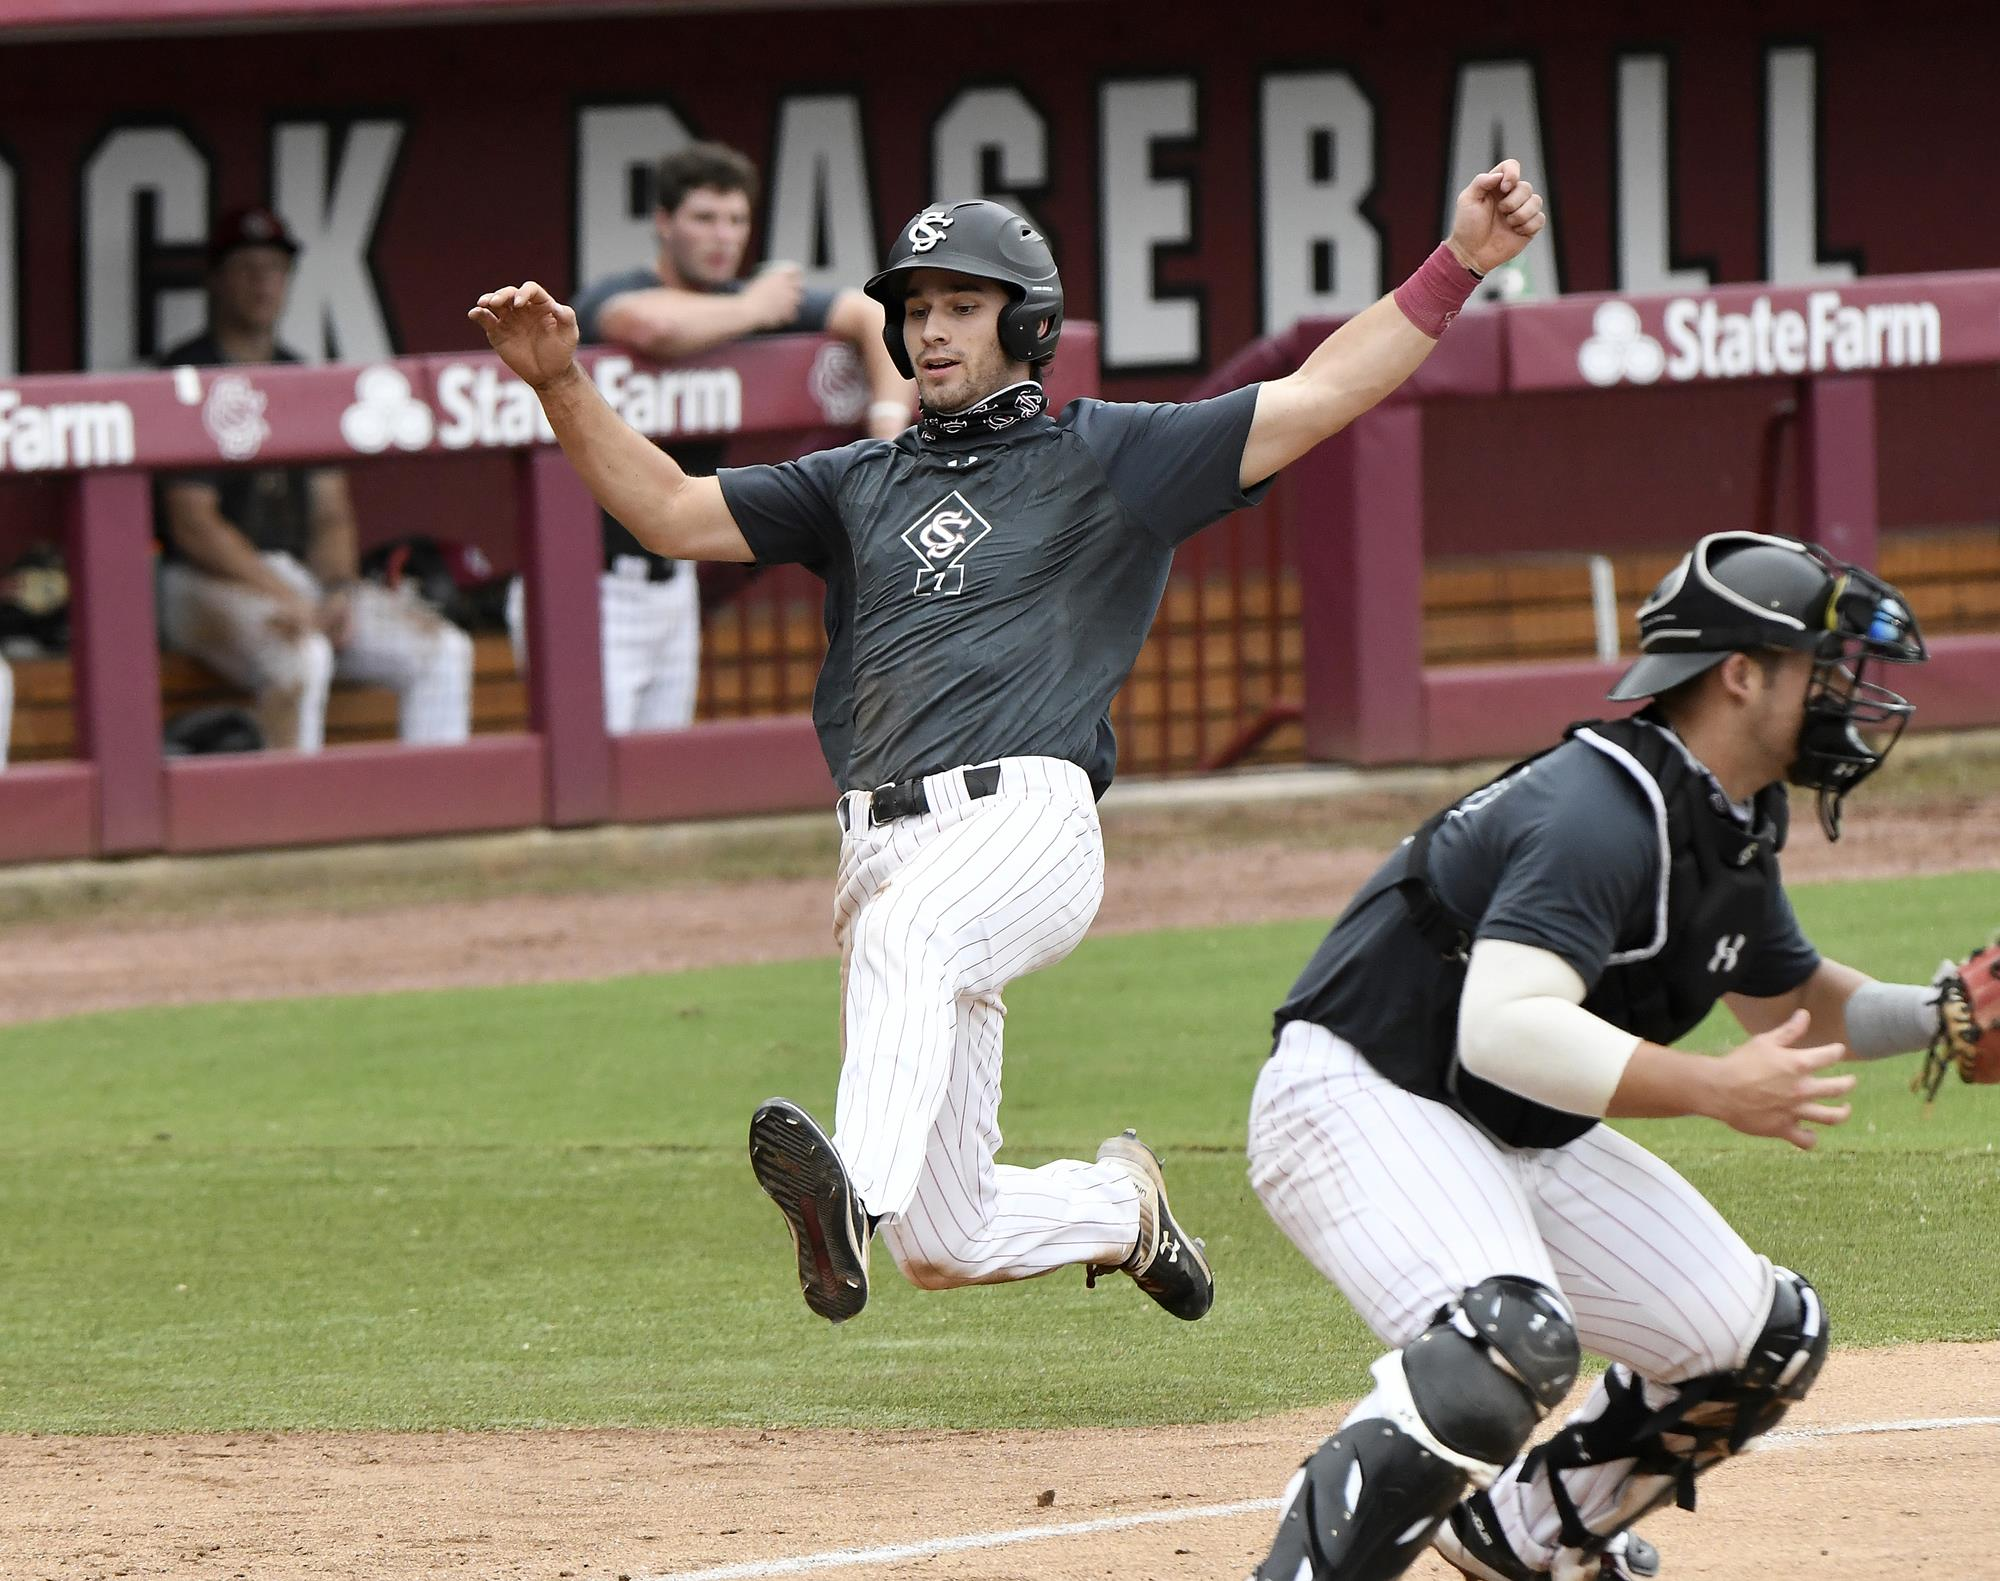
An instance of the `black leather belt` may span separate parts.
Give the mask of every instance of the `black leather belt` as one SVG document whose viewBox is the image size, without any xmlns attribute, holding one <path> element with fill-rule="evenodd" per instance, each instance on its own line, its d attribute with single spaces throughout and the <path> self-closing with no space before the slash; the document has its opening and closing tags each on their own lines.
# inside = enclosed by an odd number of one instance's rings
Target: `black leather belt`
<svg viewBox="0 0 2000 1581">
<path fill-rule="evenodd" d="M 926 813 L 930 810 L 925 780 L 931 776 L 920 776 L 896 784 L 885 786 L 873 792 L 869 803 L 869 822 L 875 826 Z M 1001 769 L 998 763 L 962 769 L 960 773 L 967 798 L 975 800 L 990 797 L 999 789 Z M 838 815 L 843 831 L 849 828 L 850 798 L 843 797 L 839 804 Z"/>
</svg>

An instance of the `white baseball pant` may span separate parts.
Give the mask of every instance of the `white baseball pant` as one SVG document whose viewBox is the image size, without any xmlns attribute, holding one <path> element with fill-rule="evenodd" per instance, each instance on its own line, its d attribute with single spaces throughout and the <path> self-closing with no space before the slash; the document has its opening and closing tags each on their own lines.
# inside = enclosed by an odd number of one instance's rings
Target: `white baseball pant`
<svg viewBox="0 0 2000 1581">
<path fill-rule="evenodd" d="M 999 789 L 989 797 L 969 798 L 960 769 L 927 777 L 928 812 L 876 826 L 870 822 L 870 792 L 845 795 L 834 923 L 843 963 L 843 1053 L 833 1142 L 866 1209 L 883 1217 L 882 1242 L 910 1282 L 929 1289 L 1030 1278 L 1076 1262 L 1119 1263 L 1131 1252 L 1139 1232 L 1139 1188 L 1124 1168 L 1064 1159 L 1034 1168 L 998 1165 L 1004 984 L 1066 956 L 1083 937 L 1103 897 L 1103 850 L 1089 778 L 1075 764 L 1029 756 L 999 760 Z"/>
<path fill-rule="evenodd" d="M 1343 1294 L 1386 1347 L 1403 1348 L 1430 1326 L 1438 1309 L 1484 1278 L 1507 1273 L 1533 1279 L 1563 1294 L 1584 1347 L 1633 1368 L 1658 1406 L 1673 1392 L 1656 1387 L 1741 1367 L 1772 1308 L 1775 1274 L 1698 1191 L 1637 1143 L 1602 1124 L 1562 1148 L 1523 1150 L 1499 1146 L 1453 1109 L 1397 1088 L 1342 1039 L 1312 1023 L 1288 1022 L 1254 1089 L 1248 1143 L 1251 1184 L 1280 1228 Z M 1518 1556 L 1534 1568 L 1549 1568 L 1560 1541 L 1560 1520 L 1544 1481 L 1521 1482 L 1516 1462 L 1488 1490 Z M 1564 1475 L 1586 1527 L 1613 1509 L 1634 1464 L 1629 1459 Z M 1594 1417 L 1604 1406 L 1601 1383 L 1577 1415 Z"/>
<path fill-rule="evenodd" d="M 676 575 L 665 582 L 646 580 L 642 558 L 627 555 L 601 577 L 600 634 L 606 729 L 611 734 L 682 728 L 694 719 L 700 673 L 700 619 L 699 586 L 694 563 L 682 562 Z M 528 663 L 523 582 L 517 576 L 509 586 L 505 613 L 517 666 L 525 675 Z"/>
<path fill-rule="evenodd" d="M 4 769 L 7 763 L 10 745 L 14 698 L 14 682 L 11 668 L 4 657 L 0 655 L 0 769 Z"/>
<path fill-rule="evenodd" d="M 349 639 L 336 651 L 323 633 L 283 636 L 269 624 L 274 601 L 251 587 L 205 573 L 179 561 L 161 567 L 159 585 L 162 638 L 168 648 L 195 656 L 229 680 L 255 694 L 260 724 L 269 746 L 316 753 L 324 744 L 326 697 L 333 678 L 389 687 L 399 694 L 399 737 L 409 744 L 454 744 L 469 736 L 473 649 L 469 636 L 429 608 L 368 581 L 356 582 L 350 590 L 352 617 Z M 289 554 L 270 552 L 262 556 L 269 567 L 302 594 L 317 600 L 323 591 L 309 570 Z"/>
</svg>

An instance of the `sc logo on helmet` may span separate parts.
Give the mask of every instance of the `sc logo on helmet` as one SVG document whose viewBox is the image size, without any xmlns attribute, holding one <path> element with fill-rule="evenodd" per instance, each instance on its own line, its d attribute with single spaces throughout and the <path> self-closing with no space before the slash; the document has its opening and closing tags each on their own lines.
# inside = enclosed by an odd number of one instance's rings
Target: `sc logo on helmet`
<svg viewBox="0 0 2000 1581">
<path fill-rule="evenodd" d="M 954 223 L 954 217 L 941 208 L 933 207 L 923 211 L 911 224 L 908 233 L 912 251 L 918 253 L 928 252 L 945 240 L 945 230 Z"/>
</svg>

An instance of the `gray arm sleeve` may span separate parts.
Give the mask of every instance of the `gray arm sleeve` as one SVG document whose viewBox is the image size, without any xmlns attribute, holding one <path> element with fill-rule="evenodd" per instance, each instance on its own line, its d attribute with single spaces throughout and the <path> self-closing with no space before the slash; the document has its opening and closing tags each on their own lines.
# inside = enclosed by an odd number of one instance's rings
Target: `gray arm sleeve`
<svg viewBox="0 0 2000 1581">
<path fill-rule="evenodd" d="M 1857 987 L 1846 1003 L 1845 1014 L 1848 1050 L 1857 1059 L 1870 1060 L 1927 1048 L 1939 1030 L 1939 988 L 1935 985 L 1904 985 L 1868 981 Z"/>
</svg>

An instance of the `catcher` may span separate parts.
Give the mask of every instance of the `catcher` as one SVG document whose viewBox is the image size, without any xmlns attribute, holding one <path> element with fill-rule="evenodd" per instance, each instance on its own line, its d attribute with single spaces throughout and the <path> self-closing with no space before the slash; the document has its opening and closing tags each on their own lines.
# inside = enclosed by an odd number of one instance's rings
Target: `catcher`
<svg viewBox="0 0 2000 1581">
<path fill-rule="evenodd" d="M 1389 1581 L 1428 1544 L 1474 1581 L 1628 1581 L 1656 1573 L 1659 1554 L 1629 1528 L 1670 1499 L 1692 1508 L 1695 1479 L 1773 1427 L 1814 1382 L 1829 1343 L 1825 1311 L 1810 1281 L 1759 1255 L 1687 1181 L 1602 1119 L 1695 1115 L 1804 1148 L 1850 1113 L 1834 1063 L 1926 1049 L 1978 1077 L 1996 1062 L 1994 951 L 1928 985 L 1885 984 L 1820 955 L 1802 933 L 1778 875 L 1791 783 L 1817 791 L 1821 828 L 1837 839 L 1843 798 L 1883 762 L 1912 712 L 1906 700 L 1865 678 L 1876 664 L 1921 662 L 1926 648 L 1899 592 L 1866 572 L 1790 539 L 1731 531 L 1703 537 L 1640 609 L 1642 655 L 1610 695 L 1649 704 L 1633 717 L 1587 725 L 1429 820 L 1361 889 L 1276 1014 L 1276 1047 L 1257 1084 L 1248 1135 L 1251 1181 L 1275 1220 L 1390 1347 L 1373 1368 L 1375 1387 L 1296 1475 L 1260 1581 Z M 1537 1425 L 1571 1388 L 1585 1346 L 1612 1362 L 1582 1410 L 1525 1456 Z M 1726 1000 L 1748 1037 L 1720 1059 L 1669 1047 Z"/>
</svg>

